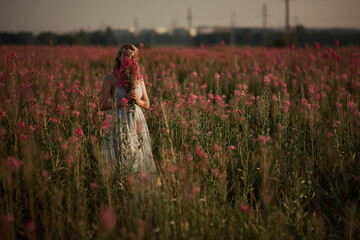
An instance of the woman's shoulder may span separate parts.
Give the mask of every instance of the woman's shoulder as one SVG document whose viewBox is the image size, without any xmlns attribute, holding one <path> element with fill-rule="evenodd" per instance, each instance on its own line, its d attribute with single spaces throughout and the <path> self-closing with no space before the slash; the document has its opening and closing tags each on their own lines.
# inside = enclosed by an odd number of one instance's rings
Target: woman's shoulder
<svg viewBox="0 0 360 240">
<path fill-rule="evenodd" d="M 104 81 L 107 81 L 112 83 L 116 82 L 116 77 L 112 74 L 114 73 L 109 73 L 104 77 Z"/>
<path fill-rule="evenodd" d="M 107 73 L 109 74 L 105 75 L 104 79 L 115 79 L 115 75 L 114 77 L 113 73 Z"/>
</svg>

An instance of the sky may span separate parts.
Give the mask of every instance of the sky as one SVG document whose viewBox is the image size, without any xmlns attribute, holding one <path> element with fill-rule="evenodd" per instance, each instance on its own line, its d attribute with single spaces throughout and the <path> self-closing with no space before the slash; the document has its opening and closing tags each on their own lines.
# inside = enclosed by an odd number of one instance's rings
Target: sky
<svg viewBox="0 0 360 240">
<path fill-rule="evenodd" d="M 136 18 L 140 28 L 164 27 L 169 28 L 173 26 L 182 27 L 187 27 L 187 11 L 190 7 L 192 14 L 192 26 L 230 26 L 232 12 L 234 16 L 235 27 L 262 27 L 263 22 L 262 15 L 263 2 L 267 4 L 267 25 L 271 28 L 281 28 L 285 26 L 285 0 L 153 0 L 0 0 L 0 31 L 18 32 L 23 31 L 31 31 L 36 34 L 42 31 L 49 31 L 60 33 L 83 30 L 90 31 L 104 29 L 108 26 L 114 29 L 119 29 L 133 27 Z M 360 0 L 290 0 L 290 27 L 300 23 L 306 28 L 340 27 L 360 29 Z"/>
</svg>

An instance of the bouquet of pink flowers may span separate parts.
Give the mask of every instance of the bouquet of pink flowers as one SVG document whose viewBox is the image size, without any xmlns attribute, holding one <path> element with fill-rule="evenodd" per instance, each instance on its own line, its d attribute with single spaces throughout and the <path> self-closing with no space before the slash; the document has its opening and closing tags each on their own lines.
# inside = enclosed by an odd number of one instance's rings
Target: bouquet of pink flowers
<svg viewBox="0 0 360 240">
<path fill-rule="evenodd" d="M 128 93 L 134 90 L 135 90 L 136 86 L 140 81 L 141 77 L 137 60 L 130 58 L 124 57 L 119 69 L 115 71 L 115 73 L 118 77 L 118 85 Z M 134 103 L 135 105 L 134 99 L 131 99 L 128 103 L 129 107 L 134 107 Z"/>
</svg>

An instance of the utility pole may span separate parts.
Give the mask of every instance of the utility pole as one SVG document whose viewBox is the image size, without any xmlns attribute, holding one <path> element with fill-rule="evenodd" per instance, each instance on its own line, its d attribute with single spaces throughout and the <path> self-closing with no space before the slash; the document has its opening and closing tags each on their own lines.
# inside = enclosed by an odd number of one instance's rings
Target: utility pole
<svg viewBox="0 0 360 240">
<path fill-rule="evenodd" d="M 136 18 L 134 18 L 134 33 L 136 41 L 137 42 L 139 42 L 139 26 L 138 19 Z"/>
<path fill-rule="evenodd" d="M 286 46 L 289 46 L 290 44 L 290 34 L 289 29 L 290 31 L 289 26 L 289 0 L 285 0 L 285 11 L 286 11 L 285 15 L 285 19 L 286 33 Z"/>
<path fill-rule="evenodd" d="M 150 36 L 150 42 L 152 48 L 155 44 L 155 40 L 156 30 L 155 24 L 153 24 L 152 29 Z"/>
<path fill-rule="evenodd" d="M 188 44 L 190 48 L 192 45 L 192 37 L 190 31 L 191 33 L 192 27 L 192 15 L 191 8 L 188 8 L 187 13 L 188 29 Z"/>
<path fill-rule="evenodd" d="M 176 34 L 177 24 L 177 20 L 174 16 L 172 22 L 172 44 L 175 44 L 176 42 Z"/>
<path fill-rule="evenodd" d="M 236 44 L 235 33 L 235 16 L 236 16 L 234 12 L 232 12 L 231 15 L 231 45 L 233 48 Z"/>
<path fill-rule="evenodd" d="M 267 45 L 267 7 L 266 3 L 263 3 L 263 44 L 265 48 Z"/>
</svg>

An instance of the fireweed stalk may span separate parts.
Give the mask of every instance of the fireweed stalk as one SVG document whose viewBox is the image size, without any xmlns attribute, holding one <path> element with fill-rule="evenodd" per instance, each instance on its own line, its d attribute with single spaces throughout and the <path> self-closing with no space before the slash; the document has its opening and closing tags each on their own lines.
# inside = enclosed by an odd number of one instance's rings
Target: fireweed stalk
<svg viewBox="0 0 360 240">
<path fill-rule="evenodd" d="M 127 58 L 125 57 L 122 62 L 119 70 L 115 70 L 115 75 L 117 76 L 118 80 L 118 85 L 122 88 L 127 92 L 131 92 L 131 91 L 135 90 L 136 85 L 138 84 L 142 76 L 141 75 L 139 71 L 139 68 L 137 60 L 131 58 Z M 134 99 L 130 99 L 132 100 L 129 100 L 128 105 L 130 109 L 134 109 L 135 103 Z"/>
</svg>

